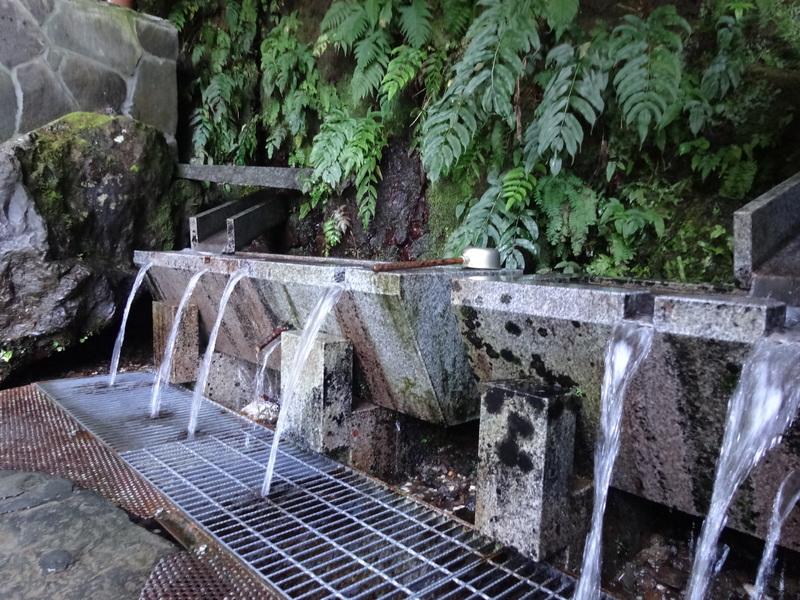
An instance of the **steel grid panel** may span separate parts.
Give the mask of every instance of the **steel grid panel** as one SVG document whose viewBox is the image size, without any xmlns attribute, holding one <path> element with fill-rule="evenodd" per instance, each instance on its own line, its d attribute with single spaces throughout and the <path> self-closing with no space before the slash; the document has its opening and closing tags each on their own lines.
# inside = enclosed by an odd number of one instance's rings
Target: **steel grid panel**
<svg viewBox="0 0 800 600">
<path fill-rule="evenodd" d="M 218 543 L 237 558 L 272 589 L 289 598 L 315 599 L 320 598 L 483 598 L 563 600 L 573 597 L 575 580 L 546 565 L 529 561 L 483 537 L 471 528 L 409 498 L 400 495 L 381 484 L 330 459 L 281 442 L 270 498 L 261 498 L 259 494 L 273 433 L 210 401 L 204 399 L 199 436 L 190 441 L 183 434 L 192 392 L 167 385 L 163 404 L 169 413 L 156 434 L 148 430 L 153 421 L 146 417 L 152 375 L 127 373 L 120 388 L 108 388 L 103 378 L 49 382 L 43 387 L 87 428 L 120 452 L 121 457 Z"/>
</svg>

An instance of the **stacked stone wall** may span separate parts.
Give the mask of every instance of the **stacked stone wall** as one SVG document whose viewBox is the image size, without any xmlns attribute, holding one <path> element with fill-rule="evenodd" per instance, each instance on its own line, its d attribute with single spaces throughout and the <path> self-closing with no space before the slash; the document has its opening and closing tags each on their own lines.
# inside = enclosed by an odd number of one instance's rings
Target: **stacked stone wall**
<svg viewBox="0 0 800 600">
<path fill-rule="evenodd" d="M 127 115 L 158 128 L 170 139 L 174 136 L 177 124 L 177 97 L 176 64 L 178 49 L 177 31 L 169 22 L 95 0 L 0 0 L 0 141 L 30 131 L 67 113 L 78 111 L 104 112 Z"/>
</svg>

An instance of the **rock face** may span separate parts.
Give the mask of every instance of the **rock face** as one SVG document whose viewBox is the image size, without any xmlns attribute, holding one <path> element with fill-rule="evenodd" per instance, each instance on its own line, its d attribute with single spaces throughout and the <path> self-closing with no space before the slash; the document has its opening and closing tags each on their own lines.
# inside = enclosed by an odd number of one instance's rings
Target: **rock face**
<svg viewBox="0 0 800 600">
<path fill-rule="evenodd" d="M 67 480 L 36 473 L 0 471 L 0 595 L 4 598 L 50 598 L 54 600 L 70 598 L 138 598 L 152 568 L 159 559 L 177 550 L 168 541 L 133 524 L 125 513 L 94 493 L 77 489 Z"/>
<path fill-rule="evenodd" d="M 114 316 L 126 275 L 130 272 L 133 249 L 143 247 L 168 248 L 174 239 L 177 215 L 166 195 L 170 184 L 172 164 L 168 145 L 159 131 L 125 117 L 111 117 L 86 113 L 73 113 L 33 133 L 0 146 L 0 381 L 13 369 L 45 356 L 107 326 Z"/>
<path fill-rule="evenodd" d="M 43 125 L 60 116 L 76 110 L 109 111 L 130 116 L 156 127 L 169 137 L 174 136 L 177 124 L 176 62 L 178 53 L 178 39 L 176 29 L 166 21 L 94 0 L 0 0 L 0 108 L 0 141 Z"/>
</svg>

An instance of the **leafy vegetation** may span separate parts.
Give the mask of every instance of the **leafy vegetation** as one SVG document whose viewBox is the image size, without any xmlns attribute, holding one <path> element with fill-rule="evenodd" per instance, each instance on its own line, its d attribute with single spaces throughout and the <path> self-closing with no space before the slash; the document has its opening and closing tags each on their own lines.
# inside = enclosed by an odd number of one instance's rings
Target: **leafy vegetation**
<svg viewBox="0 0 800 600">
<path fill-rule="evenodd" d="M 681 14 L 670 4 L 636 13 L 620 4 L 602 14 L 590 14 L 592 2 L 573 0 L 335 0 L 321 16 L 276 0 L 181 0 L 169 15 L 181 31 L 194 72 L 193 155 L 203 162 L 272 163 L 312 167 L 300 216 L 319 214 L 326 252 L 340 244 L 352 227 L 368 228 L 378 206 L 381 159 L 390 138 L 408 139 L 427 175 L 430 212 L 448 235 L 447 252 L 458 255 L 469 244 L 496 246 L 509 267 L 612 275 L 723 281 L 730 278 L 730 214 L 745 201 L 798 166 L 800 154 L 785 156 L 776 149 L 795 127 L 800 59 L 800 8 L 790 0 L 706 0 L 696 14 Z M 354 215 L 341 199 L 350 185 L 354 188 Z"/>
</svg>

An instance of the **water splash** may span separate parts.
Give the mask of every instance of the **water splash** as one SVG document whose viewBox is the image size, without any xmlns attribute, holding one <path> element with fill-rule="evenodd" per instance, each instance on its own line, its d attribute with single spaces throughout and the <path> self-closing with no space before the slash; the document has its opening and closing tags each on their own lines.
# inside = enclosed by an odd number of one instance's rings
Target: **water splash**
<svg viewBox="0 0 800 600">
<path fill-rule="evenodd" d="M 341 286 L 335 285 L 328 288 L 311 313 L 301 335 L 293 360 L 289 378 L 285 388 L 285 394 L 281 402 L 281 406 L 271 448 L 261 492 L 262 497 L 267 497 L 270 491 L 280 437 L 285 427 L 289 412 L 292 408 L 295 392 L 299 379 L 312 348 L 313 343 L 324 321 L 344 290 Z"/>
<path fill-rule="evenodd" d="M 217 338 L 220 330 L 226 308 L 233 291 L 240 280 L 248 276 L 249 270 L 241 267 L 230 276 L 221 296 L 218 308 L 217 317 L 211 331 L 201 367 L 195 384 L 190 413 L 190 417 L 187 430 L 189 440 L 194 439 L 198 423 L 200 409 L 209 373 Z"/>
<path fill-rule="evenodd" d="M 769 528 L 755 584 L 755 588 L 752 597 L 759 600 L 765 597 L 766 587 L 771 577 L 776 563 L 775 552 L 780 536 L 782 527 L 800 498 L 800 473 L 793 471 L 782 481 L 775 498 Z"/>
<path fill-rule="evenodd" d="M 109 373 L 109 388 L 114 386 L 117 375 L 122 346 L 124 341 L 126 327 L 130 312 L 135 296 L 144 280 L 146 274 L 153 264 L 152 262 L 148 262 L 139 269 L 130 292 L 125 306 L 121 323 L 114 345 Z"/>
<path fill-rule="evenodd" d="M 614 463 L 619 449 L 623 400 L 628 384 L 652 346 L 653 327 L 631 322 L 621 322 L 615 326 L 605 354 L 605 370 L 601 394 L 601 406 L 600 431 L 598 435 L 594 467 L 594 501 L 591 528 L 585 544 L 581 575 L 574 597 L 578 600 L 592 600 L 600 596 L 600 569 L 602 524 Z"/>
<path fill-rule="evenodd" d="M 160 411 L 160 396 L 163 383 L 169 376 L 171 368 L 175 345 L 184 313 L 189 300 L 197 284 L 202 276 L 208 272 L 208 269 L 204 269 L 191 277 L 185 289 L 178 306 L 169 335 L 160 367 L 157 371 L 151 395 L 150 410 L 150 417 L 154 419 L 159 417 Z"/>
<path fill-rule="evenodd" d="M 717 555 L 717 542 L 727 520 L 727 512 L 737 489 L 766 452 L 779 443 L 784 432 L 794 418 L 800 401 L 800 389 L 797 384 L 800 367 L 800 355 L 796 345 L 763 338 L 755 346 L 744 366 L 738 385 L 728 405 L 726 424 L 709 511 L 703 526 L 694 562 L 687 595 L 688 600 L 703 600 L 713 575 L 712 571 Z"/>
</svg>

